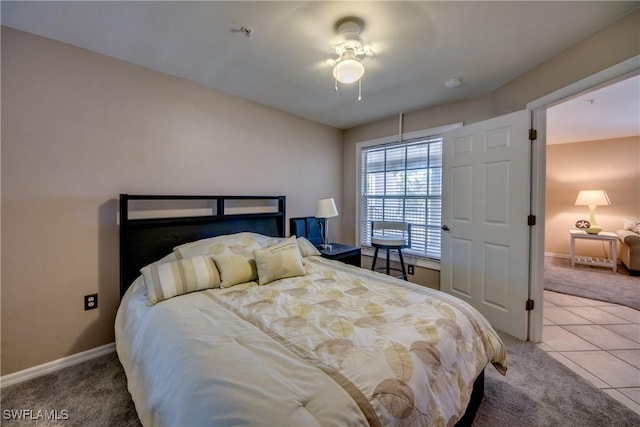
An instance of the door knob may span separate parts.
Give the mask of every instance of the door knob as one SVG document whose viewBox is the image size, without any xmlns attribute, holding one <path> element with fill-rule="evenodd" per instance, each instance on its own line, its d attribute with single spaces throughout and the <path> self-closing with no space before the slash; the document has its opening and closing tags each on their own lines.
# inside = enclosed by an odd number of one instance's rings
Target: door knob
<svg viewBox="0 0 640 427">
<path fill-rule="evenodd" d="M 450 230 L 448 226 L 445 224 L 441 226 L 441 229 L 445 231 L 449 231 Z"/>
</svg>

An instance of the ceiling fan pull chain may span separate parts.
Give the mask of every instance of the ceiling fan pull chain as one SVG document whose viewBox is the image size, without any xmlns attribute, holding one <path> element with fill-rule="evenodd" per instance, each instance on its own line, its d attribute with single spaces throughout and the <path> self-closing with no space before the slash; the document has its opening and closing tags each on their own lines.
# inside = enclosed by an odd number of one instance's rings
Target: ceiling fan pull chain
<svg viewBox="0 0 640 427">
<path fill-rule="evenodd" d="M 359 102 L 362 98 L 361 94 L 362 78 L 360 78 L 358 82 L 359 89 L 357 90 L 359 90 L 358 95 L 358 100 Z"/>
<path fill-rule="evenodd" d="M 335 82 L 335 90 L 337 93 L 338 89 L 338 81 L 336 77 Z"/>
</svg>

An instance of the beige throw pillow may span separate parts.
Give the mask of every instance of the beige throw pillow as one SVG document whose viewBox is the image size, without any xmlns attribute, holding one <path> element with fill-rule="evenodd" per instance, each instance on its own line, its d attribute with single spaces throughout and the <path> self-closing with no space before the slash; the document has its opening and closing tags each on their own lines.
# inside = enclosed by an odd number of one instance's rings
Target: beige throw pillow
<svg viewBox="0 0 640 427">
<path fill-rule="evenodd" d="M 259 285 L 264 285 L 279 279 L 304 275 L 305 271 L 302 261 L 302 257 L 295 236 L 293 236 L 280 243 L 263 249 L 254 251 L 255 260 L 258 274 L 258 281 Z"/>
<path fill-rule="evenodd" d="M 230 255 L 226 256 L 215 256 L 213 258 L 221 276 L 221 282 L 220 287 L 225 288 L 246 282 L 255 281 L 258 277 L 255 260 L 243 255 Z"/>
</svg>

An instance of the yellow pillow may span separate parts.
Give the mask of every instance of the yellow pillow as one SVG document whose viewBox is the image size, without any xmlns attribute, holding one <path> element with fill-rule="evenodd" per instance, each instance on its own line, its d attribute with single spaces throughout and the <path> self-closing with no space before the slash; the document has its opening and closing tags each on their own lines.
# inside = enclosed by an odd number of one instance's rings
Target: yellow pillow
<svg viewBox="0 0 640 427">
<path fill-rule="evenodd" d="M 276 245 L 267 248 L 254 251 L 255 260 L 257 269 L 259 285 L 263 285 L 279 279 L 304 275 L 305 271 L 300 252 L 294 235 L 288 239 Z"/>
<path fill-rule="evenodd" d="M 218 269 L 220 271 L 221 279 L 220 288 L 226 288 L 239 284 L 256 280 L 258 277 L 255 260 L 242 255 L 229 255 L 227 256 L 217 256 L 213 258 Z"/>
<path fill-rule="evenodd" d="M 220 275 L 215 265 L 210 257 L 205 255 L 162 263 L 154 263 L 141 269 L 147 290 L 147 304 L 152 305 L 163 300 L 187 293 L 210 288 L 216 288 L 220 286 Z"/>
</svg>

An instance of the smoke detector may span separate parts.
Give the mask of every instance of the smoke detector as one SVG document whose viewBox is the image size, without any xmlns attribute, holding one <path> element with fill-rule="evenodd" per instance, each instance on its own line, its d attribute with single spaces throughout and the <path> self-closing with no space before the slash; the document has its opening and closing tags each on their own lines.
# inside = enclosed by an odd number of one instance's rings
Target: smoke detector
<svg viewBox="0 0 640 427">
<path fill-rule="evenodd" d="M 446 81 L 445 80 L 444 86 L 448 88 L 456 88 L 461 86 L 463 82 L 462 78 L 460 77 L 454 77 L 456 78 L 451 78 Z"/>
</svg>

